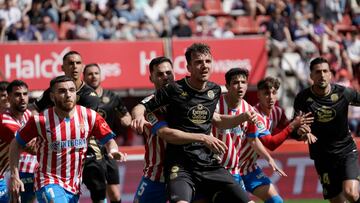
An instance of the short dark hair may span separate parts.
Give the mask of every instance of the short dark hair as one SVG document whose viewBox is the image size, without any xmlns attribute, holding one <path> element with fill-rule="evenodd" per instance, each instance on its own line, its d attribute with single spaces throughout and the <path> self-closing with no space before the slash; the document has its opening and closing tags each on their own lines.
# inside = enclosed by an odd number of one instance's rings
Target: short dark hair
<svg viewBox="0 0 360 203">
<path fill-rule="evenodd" d="M 155 67 L 156 66 L 157 66 L 165 62 L 171 63 L 170 64 L 172 68 L 173 66 L 173 65 L 172 61 L 168 58 L 164 56 L 161 56 L 157 57 L 151 60 L 151 63 L 150 61 L 149 67 L 150 73 L 152 73 Z"/>
<path fill-rule="evenodd" d="M 66 53 L 63 57 L 63 63 L 67 58 L 68 56 L 73 55 L 77 55 L 81 56 L 79 52 L 75 51 L 70 51 Z"/>
<path fill-rule="evenodd" d="M 13 88 L 16 87 L 26 87 L 28 90 L 28 86 L 24 81 L 20 80 L 12 80 L 14 81 L 10 82 L 6 89 L 8 94 L 12 93 L 13 92 Z"/>
<path fill-rule="evenodd" d="M 330 68 L 330 65 L 328 61 L 326 61 L 328 60 L 322 57 L 318 57 L 314 59 L 310 62 L 310 71 L 312 71 L 315 65 L 321 64 L 323 63 L 327 63 L 329 66 Z"/>
<path fill-rule="evenodd" d="M 9 84 L 9 82 L 7 81 L 0 81 L 0 91 L 7 91 L 7 87 Z"/>
<path fill-rule="evenodd" d="M 75 83 L 73 79 L 72 78 L 65 75 L 60 75 L 62 76 L 58 76 L 54 78 L 50 81 L 50 89 L 53 93 L 56 84 L 59 83 L 64 82 L 71 81 Z"/>
<path fill-rule="evenodd" d="M 201 43 L 195 43 L 188 47 L 185 53 L 186 60 L 189 65 L 191 61 L 191 56 L 194 52 L 195 53 L 210 54 L 211 56 L 211 51 L 209 46 L 207 44 Z"/>
<path fill-rule="evenodd" d="M 248 79 L 249 73 L 248 69 L 242 68 L 232 68 L 226 72 L 225 75 L 226 84 L 229 85 L 230 85 L 231 81 L 233 77 L 238 75 L 242 75 L 246 77 L 246 79 Z"/>
<path fill-rule="evenodd" d="M 257 89 L 260 90 L 268 90 L 272 88 L 273 88 L 277 90 L 279 89 L 280 85 L 280 81 L 278 79 L 271 77 L 267 77 L 261 80 L 257 83 Z"/>
<path fill-rule="evenodd" d="M 101 71 L 100 66 L 96 63 L 92 63 L 85 65 L 85 66 L 83 70 L 83 74 L 84 76 L 87 69 L 88 68 L 94 66 L 96 66 L 97 67 L 99 71 Z"/>
</svg>

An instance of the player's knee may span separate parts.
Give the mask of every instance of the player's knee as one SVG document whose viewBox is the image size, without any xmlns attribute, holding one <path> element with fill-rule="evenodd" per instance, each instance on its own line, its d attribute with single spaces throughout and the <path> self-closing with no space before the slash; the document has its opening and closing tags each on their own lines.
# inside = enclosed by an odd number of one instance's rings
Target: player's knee
<svg viewBox="0 0 360 203">
<path fill-rule="evenodd" d="M 276 196 L 273 196 L 270 198 L 266 200 L 265 199 L 265 203 L 283 203 L 283 199 L 278 195 L 274 195 Z"/>
</svg>

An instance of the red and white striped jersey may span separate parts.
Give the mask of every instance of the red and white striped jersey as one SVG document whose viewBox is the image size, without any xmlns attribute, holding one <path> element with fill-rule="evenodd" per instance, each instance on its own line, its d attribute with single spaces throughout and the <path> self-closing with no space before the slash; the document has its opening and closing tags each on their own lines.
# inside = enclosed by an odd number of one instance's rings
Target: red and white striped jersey
<svg viewBox="0 0 360 203">
<path fill-rule="evenodd" d="M 244 140 L 241 147 L 239 160 L 240 166 L 239 164 L 240 175 L 245 175 L 248 173 L 253 171 L 258 167 L 256 162 L 259 156 L 251 145 L 246 138 Z M 269 136 L 270 134 L 269 130 L 266 127 L 266 123 L 265 118 L 264 118 L 259 114 L 258 113 L 257 123 L 255 124 L 249 124 L 248 127 L 248 131 L 251 132 L 255 132 L 257 137 L 259 138 L 263 136 Z M 256 136 L 250 136 L 254 138 Z"/>
<path fill-rule="evenodd" d="M 223 156 L 221 164 L 228 170 L 233 174 L 239 174 L 239 169 L 241 153 L 242 144 L 246 141 L 248 126 L 247 122 L 244 123 L 232 129 L 221 129 L 213 128 L 213 135 L 224 142 L 227 145 L 228 149 Z M 240 104 L 237 108 L 233 109 L 229 109 L 225 99 L 225 95 L 221 95 L 219 101 L 217 105 L 216 112 L 220 114 L 231 115 L 237 115 L 253 109 L 254 108 L 243 99 Z"/>
<path fill-rule="evenodd" d="M 254 109 L 264 117 L 266 122 L 266 126 L 269 130 L 271 133 L 275 134 L 279 132 L 286 127 L 289 123 L 289 121 L 287 117 L 286 116 L 284 109 L 283 109 L 279 106 L 275 105 L 272 109 L 270 113 L 270 116 L 265 115 L 262 111 L 259 104 L 257 104 Z"/>
<path fill-rule="evenodd" d="M 163 113 L 163 109 L 159 109 L 157 112 L 147 113 L 145 117 L 147 121 L 152 124 L 144 127 L 144 131 L 143 135 L 145 139 L 145 152 L 144 161 L 143 176 L 150 179 L 153 181 L 165 182 L 164 175 L 164 158 L 166 145 L 165 141 L 156 135 L 156 131 L 160 127 L 165 124 Z M 153 96 L 146 97 L 144 100 L 151 98 Z"/>
<path fill-rule="evenodd" d="M 87 149 L 89 137 L 93 136 L 100 141 L 100 143 L 104 144 L 115 136 L 104 119 L 93 110 L 77 105 L 76 104 L 74 115 L 70 118 L 60 119 L 55 112 L 53 107 L 45 110 L 38 115 L 32 116 L 23 128 L 18 131 L 16 135 L 17 142 L 23 146 L 32 139 L 36 137 L 37 147 L 38 145 L 37 158 L 39 165 L 38 169 L 35 173 L 35 189 L 37 190 L 49 184 L 58 184 L 66 190 L 74 194 L 78 194 L 80 190 L 80 186 L 82 181 L 82 168 L 84 157 Z"/>
<path fill-rule="evenodd" d="M 9 151 L 9 146 L 12 140 L 14 139 L 16 131 L 22 127 L 28 121 L 31 116 L 31 112 L 27 109 L 22 116 L 21 120 L 14 118 L 11 113 L 7 111 L 1 115 L 0 128 L 1 135 L 0 138 L 0 175 L 3 176 L 5 171 L 9 168 L 9 159 L 8 155 Z M 24 152 L 20 154 L 19 171 L 21 172 L 30 173 L 34 173 L 37 166 L 36 156 Z"/>
</svg>

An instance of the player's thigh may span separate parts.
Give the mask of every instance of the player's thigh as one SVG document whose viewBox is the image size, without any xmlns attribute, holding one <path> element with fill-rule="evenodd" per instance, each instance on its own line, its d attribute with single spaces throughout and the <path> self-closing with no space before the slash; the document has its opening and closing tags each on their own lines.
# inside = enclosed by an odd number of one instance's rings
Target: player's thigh
<svg viewBox="0 0 360 203">
<path fill-rule="evenodd" d="M 112 159 L 107 158 L 105 159 L 106 169 L 106 178 L 107 184 L 114 185 L 116 185 L 120 184 L 120 177 L 119 173 L 118 162 L 117 161 Z"/>
<path fill-rule="evenodd" d="M 343 189 L 342 190 L 343 175 L 344 175 L 343 171 L 339 171 L 339 162 L 335 162 L 319 160 L 314 160 L 316 170 L 318 174 L 319 179 L 323 189 L 323 195 L 324 199 L 332 199 L 340 195 Z"/>
<path fill-rule="evenodd" d="M 105 191 L 106 189 L 106 169 L 104 160 L 87 160 L 84 165 L 83 174 L 83 183 L 86 185 L 90 192 L 95 191 Z"/>
<path fill-rule="evenodd" d="M 3 179 L 5 178 L 1 178 L 0 181 L 0 202 L 9 202 L 9 194 L 7 185 L 5 180 Z"/>
<path fill-rule="evenodd" d="M 358 155 L 357 151 L 349 154 L 345 157 L 343 162 L 344 174 L 343 187 L 343 191 L 347 197 L 348 196 L 354 197 L 358 196 L 359 186 L 360 168 L 359 166 Z"/>
<path fill-rule="evenodd" d="M 141 181 L 139 185 L 135 194 L 134 201 L 134 203 L 166 203 L 166 194 L 165 183 L 150 180 L 150 179 L 142 177 Z"/>
<path fill-rule="evenodd" d="M 46 203 L 50 202 L 55 203 L 67 203 L 68 201 L 66 193 L 64 189 L 58 185 L 56 184 L 50 184 L 41 188 L 37 191 L 36 192 L 37 199 L 39 203 Z"/>
<path fill-rule="evenodd" d="M 167 183 L 167 191 L 170 202 L 186 201 L 189 202 L 193 199 L 195 191 L 195 183 L 192 176 L 193 172 L 192 170 L 176 165 L 172 165 L 174 166 L 169 167 L 165 174 L 165 178 Z"/>
<path fill-rule="evenodd" d="M 22 182 L 23 182 L 25 191 L 20 193 L 21 198 L 21 202 L 25 203 L 29 202 L 33 202 L 33 201 L 35 198 L 36 197 L 34 189 L 34 174 L 32 173 L 23 173 L 21 171 L 19 175 Z"/>
<path fill-rule="evenodd" d="M 266 194 L 275 193 L 277 196 L 277 193 L 274 187 L 272 188 L 270 188 L 271 181 L 264 173 L 261 168 L 257 167 L 254 171 L 250 172 L 245 175 L 242 176 L 242 179 L 246 188 L 246 190 L 250 192 L 255 194 L 255 190 L 260 187 L 263 186 L 261 190 L 258 190 L 258 194 L 262 194 L 260 195 L 265 196 L 264 194 Z"/>
</svg>

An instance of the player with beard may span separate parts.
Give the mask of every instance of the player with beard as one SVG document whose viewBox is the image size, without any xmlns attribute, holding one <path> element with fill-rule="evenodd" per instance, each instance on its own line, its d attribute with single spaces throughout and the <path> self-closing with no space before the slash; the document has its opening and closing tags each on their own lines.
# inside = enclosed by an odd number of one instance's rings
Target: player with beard
<svg viewBox="0 0 360 203">
<path fill-rule="evenodd" d="M 187 48 L 185 55 L 187 62 L 187 67 L 191 75 L 157 90 L 153 98 L 136 106 L 132 112 L 133 118 L 132 127 L 142 133 L 144 125 L 148 123 L 144 117 L 145 109 L 151 112 L 162 107 L 166 106 L 167 111 L 165 117 L 167 123 L 158 126 L 159 130 L 158 133 L 169 138 L 176 138 L 173 143 L 168 142 L 166 147 L 165 166 L 164 172 L 168 191 L 168 196 L 171 202 L 185 203 L 193 200 L 195 189 L 203 186 L 207 188 L 206 195 L 211 195 L 218 191 L 224 191 L 230 201 L 237 202 L 248 202 L 250 201 L 245 192 L 234 180 L 229 172 L 222 167 L 218 162 L 217 155 L 213 152 L 222 153 L 225 149 L 224 143 L 210 135 L 212 122 L 223 128 L 233 127 L 247 120 L 253 121 L 254 114 L 250 113 L 242 114 L 236 117 L 232 116 L 224 116 L 214 113 L 221 91 L 220 87 L 216 84 L 209 81 L 212 62 L 212 58 L 210 49 L 206 44 L 196 43 Z M 204 135 L 208 138 L 204 140 Z"/>
<path fill-rule="evenodd" d="M 5 112 L 9 107 L 9 103 L 7 99 L 7 89 L 6 89 L 9 83 L 10 82 L 4 81 L 0 81 L 0 113 Z"/>
<path fill-rule="evenodd" d="M 32 138 L 37 138 L 37 156 L 39 167 L 35 174 L 35 184 L 36 195 L 39 202 L 67 203 L 78 202 L 82 176 L 82 167 L 88 145 L 88 141 L 92 135 L 101 142 L 107 149 L 109 158 L 113 158 L 120 161 L 126 161 L 126 155 L 118 151 L 118 147 L 113 138 L 115 136 L 103 118 L 93 110 L 82 106 L 76 105 L 76 86 L 73 80 L 66 76 L 59 76 L 50 81 L 50 97 L 55 106 L 47 109 L 37 115 L 32 116 L 22 129 L 16 132 L 16 136 L 10 145 L 10 189 L 12 202 L 17 202 L 20 192 L 24 190 L 24 186 L 19 177 L 19 170 L 18 168 L 19 156 L 22 149 Z"/>
<path fill-rule="evenodd" d="M 0 154 L 3 154 L 0 158 L 0 166 L 1 186 L 6 185 L 4 179 L 4 175 L 5 171 L 9 168 L 9 156 L 8 158 L 9 150 L 9 146 L 14 137 L 16 131 L 20 128 L 27 122 L 31 115 L 31 111 L 27 110 L 28 102 L 28 88 L 27 84 L 22 81 L 18 80 L 13 80 L 7 87 L 8 100 L 10 104 L 10 106 L 4 113 L 0 115 L 1 122 L 0 123 L 0 129 L 1 133 L 0 142 Z M 20 157 L 20 163 L 19 167 L 20 173 L 20 179 L 24 182 L 25 188 L 25 192 L 21 192 L 21 198 L 22 202 L 33 202 L 35 198 L 35 194 L 33 188 L 33 183 L 34 171 L 37 166 L 36 156 L 33 155 L 26 152 L 23 152 Z M 2 189 L 1 190 L 1 194 L 4 194 L 0 198 L 1 202 L 6 202 L 9 200 L 5 197 L 8 196 L 8 192 Z M 3 189 L 7 189 L 6 187 Z"/>
<path fill-rule="evenodd" d="M 311 133 L 305 133 L 300 135 L 305 137 L 313 136 L 317 139 L 315 143 L 309 143 L 310 158 L 314 160 L 316 170 L 323 188 L 323 197 L 333 203 L 348 202 L 360 202 L 359 193 L 359 185 L 360 173 L 357 147 L 353 139 L 349 130 L 348 119 L 348 105 L 360 106 L 360 93 L 352 89 L 330 83 L 332 75 L 328 61 L 323 58 L 319 57 L 314 59 L 310 63 L 310 77 L 314 83 L 311 86 L 298 93 L 295 99 L 294 108 L 296 114 L 303 112 L 311 112 L 314 117 L 314 121 L 311 125 Z"/>
<path fill-rule="evenodd" d="M 98 112 L 104 118 L 116 135 L 120 135 L 120 127 L 126 128 L 130 125 L 131 117 L 125 105 L 124 105 L 120 96 L 109 90 L 102 88 L 100 80 L 101 80 L 101 72 L 100 68 L 98 64 L 92 63 L 93 64 L 88 64 L 84 67 L 83 76 L 85 83 L 94 89 L 100 99 L 100 103 L 98 107 Z M 116 203 L 121 202 L 120 183 L 120 178 L 118 169 L 118 165 L 116 161 L 105 156 L 105 170 L 98 173 L 94 173 L 94 171 L 86 170 L 90 173 L 83 174 L 85 184 L 88 185 L 90 184 L 85 181 L 96 178 L 99 174 L 105 172 L 106 182 L 104 180 L 103 184 L 106 185 L 106 192 L 108 195 L 111 203 Z M 97 194 L 105 199 L 105 191 L 97 191 L 98 193 L 101 192 L 104 194 Z M 106 151 L 104 153 L 106 156 Z M 104 148 L 101 149 L 105 150 Z"/>
</svg>

